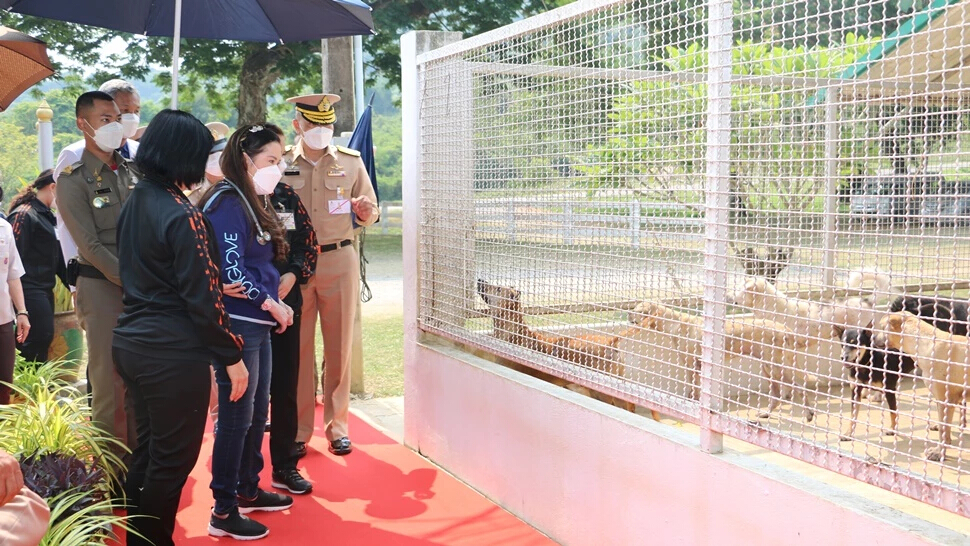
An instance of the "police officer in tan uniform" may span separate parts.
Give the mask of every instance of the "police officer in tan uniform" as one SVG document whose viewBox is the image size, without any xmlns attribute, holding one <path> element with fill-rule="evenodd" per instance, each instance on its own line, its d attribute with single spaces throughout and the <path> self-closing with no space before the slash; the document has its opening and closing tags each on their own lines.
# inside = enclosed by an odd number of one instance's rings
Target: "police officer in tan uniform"
<svg viewBox="0 0 970 546">
<path fill-rule="evenodd" d="M 85 147 L 80 160 L 64 170 L 58 178 L 58 207 L 67 229 L 78 246 L 77 264 L 68 274 L 76 273 L 77 315 L 87 340 L 89 391 L 92 397 L 92 419 L 97 425 L 133 449 L 136 436 L 125 407 L 125 386 L 114 366 L 112 355 L 113 330 L 122 311 L 122 293 L 116 245 L 116 226 L 121 209 L 136 181 L 128 160 L 116 151 L 123 136 L 120 110 L 109 95 L 98 91 L 81 94 L 76 103 L 77 128 L 84 134 Z"/>
<path fill-rule="evenodd" d="M 354 221 L 363 226 L 372 225 L 378 218 L 375 193 L 359 152 L 331 144 L 335 114 L 332 106 L 341 99 L 333 94 L 315 94 L 286 99 L 296 107 L 294 127 L 298 135 L 297 143 L 289 152 L 283 181 L 295 190 L 308 210 L 319 244 L 316 271 L 303 288 L 300 361 L 298 394 L 299 422 L 297 437 L 298 450 L 303 450 L 313 431 L 315 395 L 318 382 L 315 371 L 315 327 L 319 315 L 324 345 L 323 397 L 325 429 L 330 451 L 338 456 L 352 452 L 347 423 L 349 407 L 353 332 L 359 294 L 359 257 L 352 244 L 354 236 Z"/>
</svg>

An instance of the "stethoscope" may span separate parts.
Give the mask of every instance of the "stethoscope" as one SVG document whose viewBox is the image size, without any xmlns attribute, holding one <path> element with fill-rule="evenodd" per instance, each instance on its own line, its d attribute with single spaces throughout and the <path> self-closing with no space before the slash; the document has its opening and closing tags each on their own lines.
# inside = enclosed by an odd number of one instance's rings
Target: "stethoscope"
<svg viewBox="0 0 970 546">
<path fill-rule="evenodd" d="M 252 207 L 239 187 L 233 182 L 227 178 L 223 178 L 225 182 L 236 191 L 245 205 L 258 231 L 256 239 L 258 244 L 265 245 L 272 241 L 272 235 L 268 232 L 264 231 Z M 211 198 L 206 205 L 206 209 L 215 200 Z"/>
</svg>

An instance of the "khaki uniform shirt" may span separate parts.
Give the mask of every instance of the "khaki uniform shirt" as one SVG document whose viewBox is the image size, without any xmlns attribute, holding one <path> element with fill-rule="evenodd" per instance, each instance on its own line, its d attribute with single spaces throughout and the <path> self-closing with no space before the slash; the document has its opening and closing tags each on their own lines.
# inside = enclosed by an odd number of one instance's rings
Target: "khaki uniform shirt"
<svg viewBox="0 0 970 546">
<path fill-rule="evenodd" d="M 364 164 L 358 151 L 331 145 L 315 166 L 304 155 L 301 140 L 286 155 L 288 167 L 282 180 L 294 189 L 307 209 L 320 246 L 354 238 L 354 213 L 330 214 L 330 206 L 340 198 L 348 200 L 362 195 L 367 197 L 376 208 L 377 200 Z M 377 221 L 379 214 L 376 209 L 367 222 L 357 221 L 359 225 L 368 226 Z"/>
<path fill-rule="evenodd" d="M 67 229 L 77 244 L 80 263 L 96 267 L 108 280 L 117 285 L 121 285 L 117 255 L 116 232 L 118 219 L 122 206 L 137 180 L 132 172 L 129 160 L 124 159 L 118 152 L 114 152 L 114 160 L 117 167 L 117 172 L 85 149 L 80 160 L 63 171 L 58 178 L 57 198 L 58 208 Z"/>
</svg>

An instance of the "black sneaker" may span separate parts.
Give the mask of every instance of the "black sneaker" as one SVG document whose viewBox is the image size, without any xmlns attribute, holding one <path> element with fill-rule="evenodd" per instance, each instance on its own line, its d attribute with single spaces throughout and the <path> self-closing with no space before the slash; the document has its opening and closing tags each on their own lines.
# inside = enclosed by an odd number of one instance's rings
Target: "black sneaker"
<svg viewBox="0 0 970 546">
<path fill-rule="evenodd" d="M 265 491 L 258 489 L 255 499 L 246 499 L 241 496 L 237 497 L 238 503 L 238 509 L 241 514 L 245 514 L 257 511 L 266 511 L 271 512 L 284 510 L 290 508 L 293 504 L 293 499 L 288 496 Z"/>
<path fill-rule="evenodd" d="M 311 483 L 302 477 L 298 470 L 292 469 L 272 473 L 272 486 L 278 489 L 286 490 L 297 495 L 302 495 L 311 492 L 313 487 Z"/>
<path fill-rule="evenodd" d="M 269 529 L 265 526 L 245 516 L 241 515 L 237 509 L 234 509 L 223 518 L 217 517 L 214 513 L 210 517 L 210 521 L 208 527 L 208 534 L 217 537 L 229 537 L 238 540 L 256 540 L 264 537 L 269 534 Z"/>
<path fill-rule="evenodd" d="M 297 459 L 301 459 L 307 455 L 307 447 L 305 442 L 295 442 L 293 450 L 293 454 Z"/>
</svg>

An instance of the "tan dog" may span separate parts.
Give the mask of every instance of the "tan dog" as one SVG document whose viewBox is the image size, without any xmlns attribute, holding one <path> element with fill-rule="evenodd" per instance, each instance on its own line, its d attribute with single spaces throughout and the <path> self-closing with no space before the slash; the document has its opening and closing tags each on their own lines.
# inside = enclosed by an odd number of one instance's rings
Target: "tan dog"
<svg viewBox="0 0 970 546">
<path fill-rule="evenodd" d="M 806 342 L 810 345 L 825 339 L 833 339 L 838 337 L 835 327 L 846 329 L 862 328 L 872 323 L 875 317 L 874 305 L 871 299 L 856 297 L 848 298 L 840 302 L 817 302 L 788 296 L 762 277 L 755 277 L 748 280 L 742 290 L 729 297 L 730 303 L 752 310 L 755 317 L 781 323 L 794 332 L 807 338 Z M 888 290 L 888 276 L 881 274 L 876 276 L 877 290 Z M 849 288 L 857 288 L 867 276 L 859 274 L 850 276 Z"/>
<path fill-rule="evenodd" d="M 729 318 L 725 321 L 725 352 L 736 355 L 753 357 L 762 361 L 762 375 L 770 381 L 770 399 L 768 411 L 758 415 L 762 418 L 768 418 L 781 401 L 781 384 L 794 385 L 794 375 L 799 375 L 803 383 L 802 396 L 806 420 L 811 422 L 814 416 L 814 401 L 810 404 L 807 397 L 809 376 L 793 368 L 795 349 L 804 349 L 805 342 L 783 324 L 767 320 L 754 318 L 733 319 Z M 640 327 L 675 336 L 678 351 L 690 356 L 695 396 L 699 395 L 698 391 L 703 323 L 702 317 L 681 312 L 657 303 L 645 302 L 638 307 L 643 316 Z"/>
<path fill-rule="evenodd" d="M 477 291 L 488 306 L 493 326 L 493 335 L 501 340 L 623 378 L 626 366 L 619 362 L 617 345 L 622 336 L 590 335 L 567 336 L 546 333 L 529 328 L 526 324 L 519 291 L 513 288 L 490 284 L 480 279 L 477 283 Z M 519 370 L 528 374 L 633 412 L 635 405 L 612 396 L 596 392 L 554 376 L 526 368 Z M 651 409 L 653 419 L 659 420 L 659 414 Z"/>
<path fill-rule="evenodd" d="M 933 398 L 937 401 L 942 446 L 926 449 L 925 456 L 929 461 L 944 461 L 946 448 L 954 445 L 951 432 L 951 423 L 955 407 L 963 404 L 968 392 L 968 367 L 970 363 L 970 338 L 952 334 L 939 329 L 906 311 L 888 314 L 880 320 L 878 329 L 873 338 L 874 344 L 901 351 L 913 357 Z"/>
</svg>

